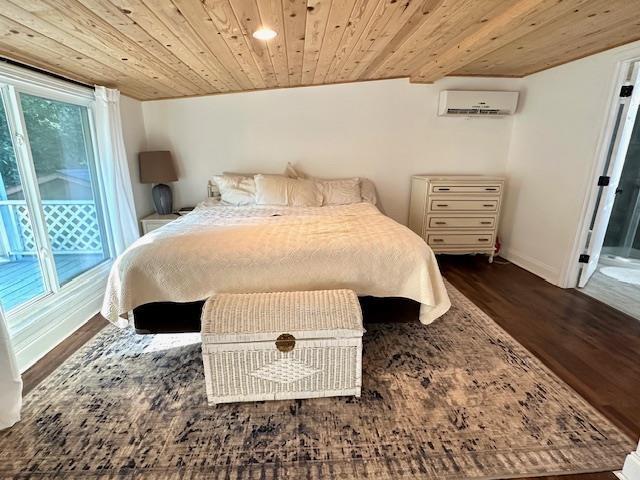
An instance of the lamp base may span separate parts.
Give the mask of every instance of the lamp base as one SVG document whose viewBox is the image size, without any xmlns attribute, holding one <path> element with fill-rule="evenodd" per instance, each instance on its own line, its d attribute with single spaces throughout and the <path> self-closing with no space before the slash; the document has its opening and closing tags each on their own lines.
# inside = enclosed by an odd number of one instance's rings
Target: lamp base
<svg viewBox="0 0 640 480">
<path fill-rule="evenodd" d="M 159 215 L 167 215 L 173 212 L 172 205 L 172 193 L 171 189 L 168 185 L 164 184 L 156 184 L 152 189 L 152 194 L 155 207 L 156 211 Z"/>
</svg>

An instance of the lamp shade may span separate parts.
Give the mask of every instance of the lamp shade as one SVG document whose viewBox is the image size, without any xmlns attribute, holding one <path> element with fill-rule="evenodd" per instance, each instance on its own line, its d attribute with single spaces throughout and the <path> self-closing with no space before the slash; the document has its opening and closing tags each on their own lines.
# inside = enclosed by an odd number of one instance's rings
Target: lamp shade
<svg viewBox="0 0 640 480">
<path fill-rule="evenodd" d="M 178 178 L 170 151 L 151 151 L 147 152 L 139 152 L 140 183 L 155 183 L 170 182 L 178 180 Z"/>
</svg>

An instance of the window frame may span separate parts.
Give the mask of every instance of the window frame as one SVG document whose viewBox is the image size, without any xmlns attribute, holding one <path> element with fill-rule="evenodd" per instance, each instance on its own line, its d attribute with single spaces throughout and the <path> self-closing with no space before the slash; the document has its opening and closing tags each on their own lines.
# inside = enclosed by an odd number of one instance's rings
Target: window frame
<svg viewBox="0 0 640 480">
<path fill-rule="evenodd" d="M 103 182 L 98 173 L 100 161 L 97 132 L 95 124 L 95 94 L 92 88 L 84 87 L 11 65 L 0 64 L 0 86 L 17 162 L 29 211 L 33 212 L 32 225 L 39 250 L 38 257 L 41 268 L 44 289 L 43 293 L 5 312 L 5 316 L 11 336 L 25 334 L 30 338 L 37 334 L 29 318 L 39 318 L 62 302 L 66 302 L 83 296 L 83 292 L 105 282 L 115 255 L 115 251 L 104 206 L 105 199 Z M 103 245 L 106 259 L 62 285 L 58 278 L 41 199 L 23 111 L 20 94 L 34 95 L 46 99 L 86 107 L 88 120 L 87 131 L 90 135 L 93 164 L 89 167 L 93 177 L 91 182 L 100 231 L 103 236 Z"/>
</svg>

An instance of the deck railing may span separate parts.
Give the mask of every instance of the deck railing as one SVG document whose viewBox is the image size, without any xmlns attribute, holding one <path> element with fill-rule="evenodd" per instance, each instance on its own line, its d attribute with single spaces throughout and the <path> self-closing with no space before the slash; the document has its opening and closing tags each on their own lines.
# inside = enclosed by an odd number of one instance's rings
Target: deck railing
<svg viewBox="0 0 640 480">
<path fill-rule="evenodd" d="M 52 253 L 57 254 L 87 254 L 103 252 L 102 242 L 95 204 L 92 200 L 43 200 L 42 202 Z M 27 255 L 36 253 L 36 243 L 33 229 L 25 200 L 0 200 L 0 218 L 4 226 L 1 241 L 5 250 L 4 254 L 15 255 Z"/>
</svg>

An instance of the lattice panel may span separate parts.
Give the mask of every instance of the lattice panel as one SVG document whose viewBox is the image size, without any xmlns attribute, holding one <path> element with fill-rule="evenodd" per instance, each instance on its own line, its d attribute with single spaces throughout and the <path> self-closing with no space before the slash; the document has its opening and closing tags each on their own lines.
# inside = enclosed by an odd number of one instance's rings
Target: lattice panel
<svg viewBox="0 0 640 480">
<path fill-rule="evenodd" d="M 43 207 L 52 250 L 53 253 L 102 253 L 102 242 L 95 205 L 91 203 L 48 203 L 44 201 Z M 33 253 L 36 249 L 36 244 L 26 205 L 15 205 L 15 211 L 16 219 L 20 232 L 23 248 L 22 253 Z"/>
</svg>

